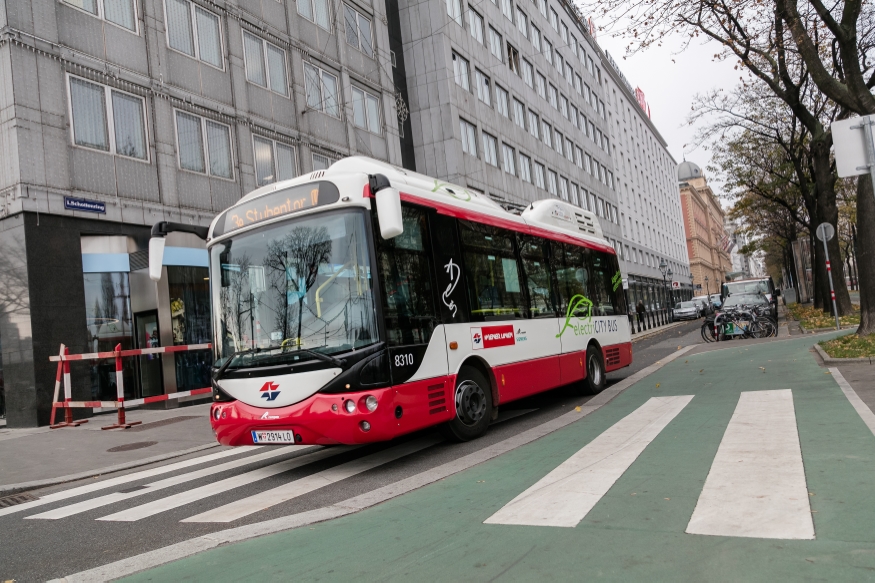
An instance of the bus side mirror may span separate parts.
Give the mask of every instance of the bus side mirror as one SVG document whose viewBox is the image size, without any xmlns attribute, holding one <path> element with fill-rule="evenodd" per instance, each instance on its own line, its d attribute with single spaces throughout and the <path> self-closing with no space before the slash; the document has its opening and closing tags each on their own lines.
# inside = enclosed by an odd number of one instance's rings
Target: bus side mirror
<svg viewBox="0 0 875 583">
<path fill-rule="evenodd" d="M 149 276 L 154 281 L 159 281 L 161 277 L 163 262 L 163 258 L 166 240 L 165 237 L 157 236 L 151 238 L 149 244 Z"/>
<path fill-rule="evenodd" d="M 397 189 L 390 187 L 385 187 L 376 192 L 376 204 L 381 236 L 385 239 L 391 239 L 403 233 L 403 223 L 400 193 Z"/>
</svg>

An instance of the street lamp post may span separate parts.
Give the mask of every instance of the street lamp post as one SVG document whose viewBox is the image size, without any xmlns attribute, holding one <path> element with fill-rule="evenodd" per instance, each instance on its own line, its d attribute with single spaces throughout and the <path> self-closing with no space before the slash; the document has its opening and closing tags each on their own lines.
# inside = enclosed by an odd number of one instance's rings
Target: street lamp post
<svg viewBox="0 0 875 583">
<path fill-rule="evenodd" d="M 669 308 L 669 321 L 673 323 L 673 294 L 667 285 L 667 277 L 670 279 L 673 275 L 672 270 L 667 265 L 664 259 L 660 259 L 659 269 L 663 276 L 664 286 L 667 290 L 666 295 L 668 299 Z"/>
<path fill-rule="evenodd" d="M 696 295 L 695 294 L 694 279 L 694 275 L 690 272 L 689 276 L 691 288 L 691 298 Z"/>
</svg>

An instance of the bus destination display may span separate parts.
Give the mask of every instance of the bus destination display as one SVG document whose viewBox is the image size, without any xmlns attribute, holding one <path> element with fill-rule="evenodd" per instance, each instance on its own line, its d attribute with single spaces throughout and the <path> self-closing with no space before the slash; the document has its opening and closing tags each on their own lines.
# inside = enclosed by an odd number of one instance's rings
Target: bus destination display
<svg viewBox="0 0 875 583">
<path fill-rule="evenodd" d="M 334 203 L 339 200 L 339 193 L 334 184 L 327 182 L 318 182 L 285 189 L 256 199 L 248 203 L 242 204 L 229 210 L 225 217 L 222 234 L 274 218 L 317 207 Z"/>
</svg>

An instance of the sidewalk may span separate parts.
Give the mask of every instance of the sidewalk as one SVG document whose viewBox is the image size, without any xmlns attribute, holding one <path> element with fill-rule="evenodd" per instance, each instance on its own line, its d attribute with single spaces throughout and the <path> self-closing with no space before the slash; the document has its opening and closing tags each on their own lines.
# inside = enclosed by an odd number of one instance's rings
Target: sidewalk
<svg viewBox="0 0 875 583">
<path fill-rule="evenodd" d="M 101 427 L 116 423 L 116 411 L 91 417 L 87 423 L 75 428 L 50 429 L 46 427 L 27 429 L 14 429 L 0 428 L 0 458 L 2 465 L 0 476 L 0 497 L 18 491 L 60 483 L 134 467 L 218 446 L 208 421 L 210 403 L 167 410 L 130 410 L 126 416 L 128 421 L 142 421 L 141 425 L 127 429 L 101 430 Z"/>
<path fill-rule="evenodd" d="M 607 405 L 576 422 L 517 449 L 412 492 L 349 516 L 217 548 L 134 576 L 132 580 L 243 579 L 260 572 L 274 579 L 406 580 L 413 576 L 428 580 L 573 579 L 586 572 L 611 581 L 802 580 L 858 581 L 875 568 L 875 507 L 871 503 L 871 484 L 875 479 L 875 437 L 829 372 L 821 367 L 810 352 L 812 337 L 786 338 L 708 345 L 682 356 L 627 389 Z M 787 521 L 783 514 L 741 513 L 740 534 L 693 534 L 692 520 L 730 433 L 727 428 L 741 409 L 742 398 L 767 399 L 776 392 L 792 398 L 791 416 L 759 418 L 761 434 L 743 432 L 750 418 L 741 419 L 733 436 L 750 436 L 738 445 L 769 456 L 788 443 L 770 434 L 777 426 L 792 424 L 803 490 L 790 496 L 777 487 L 763 503 L 792 504 L 797 515 L 813 526 L 813 537 L 773 536 L 771 541 L 744 531 L 745 521 L 781 528 Z M 567 474 L 568 488 L 556 490 L 559 496 L 598 496 L 572 523 L 529 526 L 530 522 L 501 522 L 501 510 L 521 499 L 529 513 L 577 513 L 576 503 L 540 506 L 538 484 L 605 434 L 632 420 L 652 401 L 686 400 L 618 477 L 607 483 L 604 494 L 592 494 L 606 465 L 615 470 L 617 462 L 579 469 L 591 487 L 577 489 L 576 473 Z M 773 466 L 744 464 L 749 477 L 738 486 L 788 473 L 756 470 Z M 705 518 L 717 522 L 737 509 L 729 503 Z M 732 498 L 739 488 L 718 484 L 717 492 Z M 324 560 L 341 549 L 350 560 Z M 748 461 L 743 452 L 728 466 Z M 640 434 L 633 426 L 627 440 Z"/>
</svg>

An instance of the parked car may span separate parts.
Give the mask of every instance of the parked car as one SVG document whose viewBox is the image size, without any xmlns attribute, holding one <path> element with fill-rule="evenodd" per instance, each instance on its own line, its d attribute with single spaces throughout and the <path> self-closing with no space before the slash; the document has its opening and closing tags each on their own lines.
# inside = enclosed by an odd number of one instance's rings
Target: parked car
<svg viewBox="0 0 875 583">
<path fill-rule="evenodd" d="M 723 302 L 720 294 L 711 294 L 710 299 L 709 305 L 714 309 L 718 309 L 722 306 Z"/>
<path fill-rule="evenodd" d="M 702 314 L 701 306 L 698 302 L 690 301 L 677 302 L 673 311 L 674 319 L 678 320 L 687 319 L 698 319 Z"/>
<path fill-rule="evenodd" d="M 705 295 L 695 296 L 690 300 L 694 302 L 699 306 L 701 311 L 703 315 L 709 314 L 713 309 L 711 302 L 709 300 L 709 296 Z"/>
<path fill-rule="evenodd" d="M 762 294 L 766 300 L 771 306 L 772 318 L 777 320 L 777 299 L 780 295 L 780 291 L 775 288 L 773 281 L 771 277 L 756 278 L 732 281 L 723 283 L 721 289 L 721 298 L 725 305 L 727 298 L 738 295 Z"/>
</svg>

